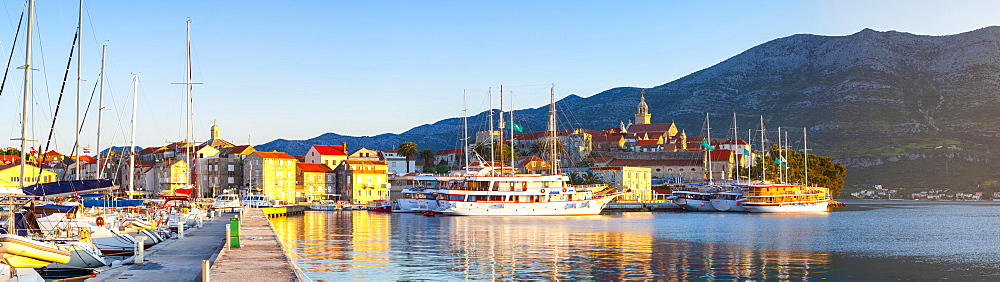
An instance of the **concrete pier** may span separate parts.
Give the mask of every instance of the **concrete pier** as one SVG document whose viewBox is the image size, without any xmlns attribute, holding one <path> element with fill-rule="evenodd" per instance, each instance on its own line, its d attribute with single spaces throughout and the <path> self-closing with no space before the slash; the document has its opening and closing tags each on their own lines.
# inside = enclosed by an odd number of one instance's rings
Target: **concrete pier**
<svg viewBox="0 0 1000 282">
<path fill-rule="evenodd" d="M 205 222 L 202 228 L 185 230 L 185 239 L 168 239 L 145 251 L 145 262 L 141 265 L 125 265 L 104 270 L 95 277 L 85 280 L 89 281 L 201 281 L 201 260 L 211 260 L 222 249 L 225 242 L 225 226 L 228 222 L 228 217 L 219 217 Z"/>
<path fill-rule="evenodd" d="M 240 242 L 243 247 L 229 249 L 223 248 L 210 271 L 210 279 L 218 281 L 285 281 L 308 280 L 303 277 L 298 276 L 294 266 L 289 260 L 268 220 L 267 215 L 260 209 L 249 209 L 243 212 L 244 217 L 241 222 L 240 231 Z"/>
</svg>

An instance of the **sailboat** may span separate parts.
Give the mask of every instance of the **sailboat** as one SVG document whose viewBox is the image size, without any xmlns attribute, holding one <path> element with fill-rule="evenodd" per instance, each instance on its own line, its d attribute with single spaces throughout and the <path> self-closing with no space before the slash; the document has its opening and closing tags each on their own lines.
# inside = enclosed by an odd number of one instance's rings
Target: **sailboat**
<svg viewBox="0 0 1000 282">
<path fill-rule="evenodd" d="M 71 258 L 69 252 L 61 249 L 56 245 L 35 240 L 19 235 L 16 219 L 18 218 L 16 211 L 20 210 L 24 203 L 31 201 L 33 197 L 7 195 L 3 201 L 6 208 L 7 223 L 5 229 L 5 234 L 0 234 L 0 258 L 7 267 L 0 271 L 5 278 L 41 280 L 41 276 L 31 268 L 43 267 L 53 263 L 68 263 Z M 29 0 L 27 14 L 28 24 L 26 30 L 26 43 L 24 91 L 21 126 L 21 158 L 19 186 L 24 187 L 25 174 L 26 170 L 25 163 L 27 159 L 26 153 L 28 129 L 27 125 L 30 112 L 31 68 L 31 54 L 32 48 L 31 41 L 34 17 L 34 0 Z"/>
<path fill-rule="evenodd" d="M 565 215 L 598 215 L 608 203 L 617 197 L 632 192 L 627 189 L 623 191 L 603 185 L 586 185 L 578 186 L 569 184 L 569 177 L 558 173 L 557 165 L 553 165 L 550 174 L 515 174 L 514 169 L 497 162 L 480 161 L 467 165 L 462 181 L 453 181 L 435 191 L 440 195 L 438 199 L 438 208 L 435 213 L 454 215 L 548 216 Z M 554 85 L 550 91 L 549 131 L 552 145 L 556 145 Z M 558 164 L 557 154 L 552 154 L 553 164 Z"/>
</svg>

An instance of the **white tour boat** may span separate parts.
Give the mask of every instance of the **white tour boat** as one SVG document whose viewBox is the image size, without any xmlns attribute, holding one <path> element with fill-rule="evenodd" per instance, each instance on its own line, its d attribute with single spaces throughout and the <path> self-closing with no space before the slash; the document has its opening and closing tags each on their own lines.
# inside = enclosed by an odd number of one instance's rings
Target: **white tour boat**
<svg viewBox="0 0 1000 282">
<path fill-rule="evenodd" d="M 799 184 L 762 184 L 758 185 L 751 185 L 745 186 L 746 192 L 743 194 L 746 200 L 743 204 L 748 211 L 759 213 L 802 212 L 827 212 L 830 199 L 829 188 L 819 187 L 811 187 Z"/>
<path fill-rule="evenodd" d="M 457 181 L 438 190 L 439 196 L 437 213 L 455 215 L 508 215 L 541 216 L 574 215 L 598 215 L 610 201 L 619 196 L 631 192 L 630 190 L 620 191 L 603 185 L 573 186 L 568 184 L 569 179 L 566 175 L 518 174 L 514 175 L 495 173 L 490 165 L 473 167 L 475 175 L 466 177 L 461 183 Z"/>
</svg>

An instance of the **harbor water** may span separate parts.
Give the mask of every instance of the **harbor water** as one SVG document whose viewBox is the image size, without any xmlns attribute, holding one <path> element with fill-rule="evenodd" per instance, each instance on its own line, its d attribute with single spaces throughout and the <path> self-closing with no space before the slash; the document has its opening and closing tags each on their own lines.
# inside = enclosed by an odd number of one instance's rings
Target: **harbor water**
<svg viewBox="0 0 1000 282">
<path fill-rule="evenodd" d="M 297 216 L 271 219 L 272 224 L 293 260 L 310 278 L 321 280 L 493 280 L 639 280 L 688 279 L 692 280 L 773 279 L 862 279 L 866 280 L 907 279 L 986 279 L 1000 275 L 1000 202 L 957 202 L 849 201 L 848 206 L 832 212 L 797 214 L 702 213 L 694 212 L 618 212 L 592 216 L 552 217 L 427 217 L 416 214 L 397 214 L 360 211 L 316 211 Z"/>
</svg>

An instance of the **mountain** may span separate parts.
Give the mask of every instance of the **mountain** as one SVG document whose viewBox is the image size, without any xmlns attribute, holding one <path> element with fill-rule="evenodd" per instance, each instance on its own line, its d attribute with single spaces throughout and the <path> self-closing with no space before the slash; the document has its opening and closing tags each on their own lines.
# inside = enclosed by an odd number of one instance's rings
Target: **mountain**
<svg viewBox="0 0 1000 282">
<path fill-rule="evenodd" d="M 995 118 L 1000 109 L 1000 27 L 987 27 L 955 35 L 929 36 L 893 31 L 882 32 L 866 29 L 847 36 L 793 35 L 763 43 L 715 65 L 662 85 L 646 89 L 624 87 L 611 89 L 586 98 L 571 96 L 556 102 L 561 118 L 573 122 L 561 123 L 561 127 L 596 129 L 618 127 L 620 122 L 632 120 L 642 90 L 655 122 L 675 122 L 691 136 L 701 135 L 705 112 L 711 113 L 716 127 L 712 137 L 723 137 L 735 111 L 739 116 L 738 128 L 756 129 L 761 114 L 769 131 L 783 125 L 799 136 L 803 127 L 808 128 L 810 149 L 814 153 L 832 157 L 849 167 L 847 187 L 868 187 L 875 184 L 898 188 L 945 188 L 990 191 L 1000 191 L 1000 150 L 994 154 L 992 148 L 1000 146 L 1000 119 Z M 423 148 L 441 149 L 457 147 L 461 137 L 461 119 L 453 118 L 416 127 L 399 135 L 387 134 L 370 137 L 349 137 L 328 133 L 312 139 L 298 141 L 276 140 L 258 147 L 300 153 L 311 144 L 339 144 L 346 141 L 353 146 L 387 148 L 405 141 L 413 141 Z M 529 131 L 544 130 L 548 106 L 515 112 L 518 122 Z M 470 118 L 470 124 L 481 125 L 486 112 Z M 485 127 L 471 126 L 470 133 Z"/>
</svg>

